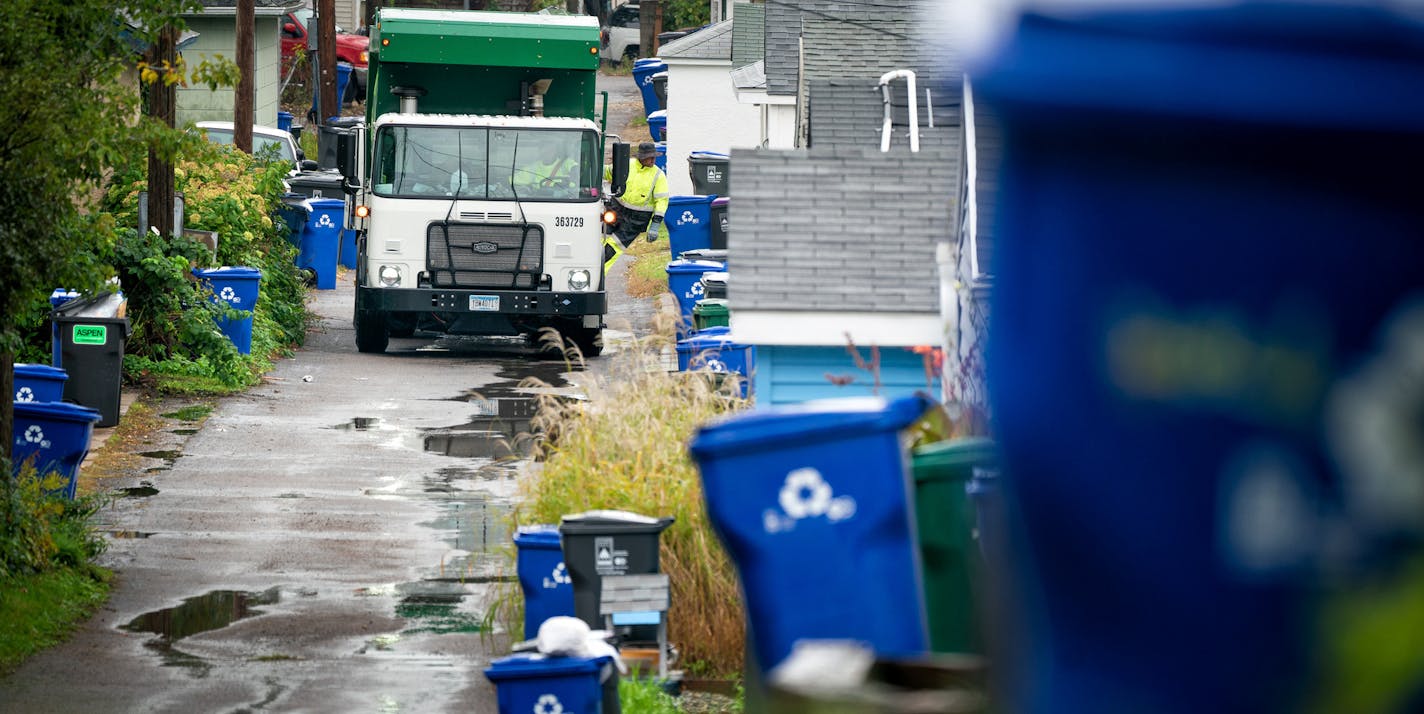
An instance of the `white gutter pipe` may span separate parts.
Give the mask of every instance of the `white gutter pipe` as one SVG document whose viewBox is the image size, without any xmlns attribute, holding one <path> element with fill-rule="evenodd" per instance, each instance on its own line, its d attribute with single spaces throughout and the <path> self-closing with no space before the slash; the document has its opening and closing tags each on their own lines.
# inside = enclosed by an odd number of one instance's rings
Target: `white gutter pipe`
<svg viewBox="0 0 1424 714">
<path fill-rule="evenodd" d="M 881 152 L 889 152 L 892 121 L 891 95 L 889 83 L 895 79 L 902 78 L 907 79 L 907 88 L 910 130 L 910 148 L 912 152 L 918 152 L 919 146 L 917 94 L 916 89 L 916 74 L 911 70 L 902 69 L 889 71 L 880 77 L 879 84 L 882 94 L 884 109 L 884 116 L 882 130 Z"/>
</svg>

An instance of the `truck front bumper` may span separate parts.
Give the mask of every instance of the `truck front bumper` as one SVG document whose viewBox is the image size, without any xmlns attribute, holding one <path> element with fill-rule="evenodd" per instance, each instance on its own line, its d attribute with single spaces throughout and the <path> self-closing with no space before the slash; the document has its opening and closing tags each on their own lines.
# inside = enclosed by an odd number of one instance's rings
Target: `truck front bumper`
<svg viewBox="0 0 1424 714">
<path fill-rule="evenodd" d="M 606 296 L 604 292 L 569 292 L 408 288 L 382 288 L 357 286 L 357 303 L 362 309 L 389 312 L 428 312 L 519 315 L 551 315 L 568 316 L 601 315 L 606 314 Z"/>
</svg>

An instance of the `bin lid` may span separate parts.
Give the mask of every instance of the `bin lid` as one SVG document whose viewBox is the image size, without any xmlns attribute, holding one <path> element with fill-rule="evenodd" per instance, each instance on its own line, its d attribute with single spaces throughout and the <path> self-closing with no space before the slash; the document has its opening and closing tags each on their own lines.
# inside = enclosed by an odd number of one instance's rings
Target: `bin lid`
<svg viewBox="0 0 1424 714">
<path fill-rule="evenodd" d="M 718 328 L 726 326 L 715 326 L 707 328 L 677 342 L 676 349 L 678 353 L 689 353 L 694 354 L 708 350 L 732 350 L 745 349 L 747 345 L 736 343 L 730 336 L 725 329 L 713 332 Z"/>
<path fill-rule="evenodd" d="M 120 312 L 124 309 L 127 300 L 122 292 L 105 292 L 93 297 L 81 296 L 70 300 L 54 308 L 55 317 L 92 319 L 109 318 L 117 318 Z"/>
<path fill-rule="evenodd" d="M 702 282 L 706 285 L 720 285 L 725 287 L 727 283 L 728 275 L 727 271 L 713 271 L 702 274 Z"/>
<path fill-rule="evenodd" d="M 647 114 L 647 120 L 651 123 L 657 121 L 666 121 L 666 110 L 658 110 Z"/>
<path fill-rule="evenodd" d="M 914 450 L 912 456 L 912 466 L 916 481 L 951 480 L 968 480 L 973 474 L 974 467 L 994 464 L 996 457 L 994 440 L 984 437 L 965 437 L 925 445 Z"/>
<path fill-rule="evenodd" d="M 67 372 L 63 369 L 41 364 L 17 363 L 13 367 L 13 372 L 16 377 L 22 376 L 33 379 L 67 380 Z"/>
<path fill-rule="evenodd" d="M 705 298 L 696 302 L 694 306 L 694 314 L 703 315 L 725 315 L 729 314 L 728 300 L 723 298 Z"/>
<path fill-rule="evenodd" d="M 730 203 L 730 197 L 724 196 L 719 196 L 714 199 L 712 203 L 712 208 L 718 208 L 726 206 Z"/>
<path fill-rule="evenodd" d="M 700 260 L 675 260 L 668 263 L 665 271 L 669 274 L 706 273 L 725 270 L 725 264 L 720 262 Z"/>
<path fill-rule="evenodd" d="M 726 263 L 728 253 L 727 249 L 719 249 L 705 248 L 683 251 L 679 255 L 678 260 L 703 260 L 715 262 Z"/>
<path fill-rule="evenodd" d="M 674 517 L 656 518 L 621 510 L 593 510 L 580 513 L 563 515 L 560 532 L 576 532 L 584 530 L 592 531 L 613 528 L 619 531 L 632 530 L 658 533 L 676 521 Z"/>
<path fill-rule="evenodd" d="M 101 417 L 100 412 L 95 409 L 65 402 L 13 402 L 14 413 L 16 418 L 34 419 L 47 419 L 57 421 L 80 423 L 88 423 L 97 422 Z"/>
<path fill-rule="evenodd" d="M 603 665 L 611 660 L 608 656 L 590 658 L 567 656 L 548 656 L 534 653 L 514 654 L 494 661 L 484 671 L 485 676 L 492 682 L 500 681 L 597 673 Z"/>
<path fill-rule="evenodd" d="M 210 279 L 215 278 L 228 280 L 237 279 L 260 279 L 262 274 L 260 270 L 255 268 L 242 266 L 222 266 L 222 267 L 206 269 L 196 268 L 192 271 L 194 275 L 200 278 Z"/>
<path fill-rule="evenodd" d="M 523 526 L 517 529 L 513 539 L 517 546 L 525 547 L 548 548 L 559 549 L 561 541 L 558 526 L 547 524 Z"/>
<path fill-rule="evenodd" d="M 932 405 L 931 400 L 921 394 L 892 400 L 875 397 L 845 398 L 819 400 L 749 412 L 740 413 L 705 426 L 696 433 L 688 448 L 699 459 L 790 445 L 798 441 L 816 441 L 859 435 L 874 431 L 898 431 L 913 423 Z"/>
<path fill-rule="evenodd" d="M 345 203 L 344 199 L 328 198 L 313 198 L 305 201 L 311 209 L 331 209 L 340 208 L 344 209 Z"/>
<path fill-rule="evenodd" d="M 652 75 L 653 79 L 655 80 L 659 78 L 665 78 L 669 75 L 667 70 L 662 70 L 657 72 Z"/>
<path fill-rule="evenodd" d="M 669 206 L 679 206 L 695 204 L 709 204 L 717 197 L 714 195 L 675 195 L 668 198 Z"/>
<path fill-rule="evenodd" d="M 330 188 L 339 188 L 343 186 L 344 177 L 336 170 L 329 171 L 307 171 L 288 177 L 287 182 L 291 186 Z"/>
<path fill-rule="evenodd" d="M 705 160 L 729 160 L 729 155 L 724 153 L 701 150 L 690 152 L 690 158 Z"/>
</svg>

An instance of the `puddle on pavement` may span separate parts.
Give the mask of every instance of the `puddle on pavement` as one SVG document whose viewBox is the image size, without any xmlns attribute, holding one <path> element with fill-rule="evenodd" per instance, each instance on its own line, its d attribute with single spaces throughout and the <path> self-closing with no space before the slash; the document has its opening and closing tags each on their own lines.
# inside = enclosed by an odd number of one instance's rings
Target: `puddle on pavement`
<svg viewBox="0 0 1424 714">
<path fill-rule="evenodd" d="M 142 498 L 156 495 L 161 492 L 151 484 L 145 484 L 138 486 L 119 489 L 115 492 L 120 496 L 125 497 L 133 497 Z"/>
<path fill-rule="evenodd" d="M 532 420 L 538 408 L 537 400 L 525 397 L 469 400 L 470 404 L 476 408 L 476 414 L 466 424 L 451 428 L 428 429 L 424 431 L 423 445 L 424 450 L 449 456 L 467 458 L 523 458 L 529 455 L 532 445 Z"/>
<path fill-rule="evenodd" d="M 373 417 L 357 417 L 346 423 L 336 425 L 331 428 L 342 430 L 347 430 L 364 431 L 378 428 L 382 423 L 382 419 Z"/>
<path fill-rule="evenodd" d="M 198 433 L 198 429 L 186 428 L 177 429 L 171 430 L 171 434 L 172 433 L 176 435 L 188 436 L 193 435 Z"/>
<path fill-rule="evenodd" d="M 163 653 L 165 666 L 206 666 L 201 659 L 174 649 L 173 645 L 184 638 L 226 627 L 239 620 L 263 614 L 255 607 L 277 603 L 280 598 L 280 589 L 274 587 L 262 592 L 250 592 L 230 590 L 219 590 L 186 599 L 180 605 L 142 614 L 119 628 L 131 632 L 154 634 L 158 636 L 144 645 Z"/>
<path fill-rule="evenodd" d="M 112 538 L 119 539 L 146 539 L 155 534 L 152 532 L 148 532 L 132 530 L 108 530 L 103 532 Z"/>
<path fill-rule="evenodd" d="M 441 503 L 441 515 L 434 520 L 423 522 L 419 525 L 443 532 L 445 541 L 455 549 L 473 554 L 489 553 L 492 545 L 497 548 L 509 541 L 507 518 L 512 505 L 500 503 L 491 503 L 486 498 L 472 494 L 473 497 L 447 500 Z"/>
<path fill-rule="evenodd" d="M 153 459 L 159 459 L 164 461 L 164 466 L 159 468 L 165 469 L 174 465 L 178 459 L 182 457 L 183 453 L 177 450 L 156 450 L 152 451 L 140 452 L 137 455 Z M 148 472 L 153 472 L 151 468 Z"/>
<path fill-rule="evenodd" d="M 476 633 L 482 630 L 483 614 L 469 609 L 471 592 L 464 581 L 423 580 L 411 582 L 357 589 L 356 595 L 366 597 L 389 597 L 398 598 L 394 609 L 397 616 L 407 620 L 406 625 L 399 634 L 379 636 L 368 642 L 368 646 L 381 650 L 389 650 L 406 635 L 423 633 L 432 634 Z"/>
</svg>

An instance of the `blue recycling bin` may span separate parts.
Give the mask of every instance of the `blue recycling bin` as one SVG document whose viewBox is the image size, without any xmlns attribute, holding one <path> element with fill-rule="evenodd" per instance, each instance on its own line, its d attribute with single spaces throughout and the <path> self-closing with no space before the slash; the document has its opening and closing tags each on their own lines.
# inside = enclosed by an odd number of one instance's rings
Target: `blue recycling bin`
<svg viewBox="0 0 1424 714">
<path fill-rule="evenodd" d="M 645 118 L 655 112 L 663 109 L 657 97 L 652 78 L 654 74 L 667 70 L 667 64 L 657 58 L 644 58 L 636 61 L 632 71 L 633 77 L 642 97 Z"/>
<path fill-rule="evenodd" d="M 701 472 L 708 515 L 738 570 L 745 595 L 751 651 L 761 672 L 783 662 L 798 639 L 851 639 L 866 642 L 878 653 L 890 656 L 918 656 L 928 649 L 919 559 L 909 495 L 914 491 L 901 432 L 929 409 L 929 400 L 916 396 L 888 402 L 877 398 L 826 400 L 739 414 L 700 429 L 688 447 Z"/>
<path fill-rule="evenodd" d="M 299 193 L 290 192 L 284 194 L 282 198 L 282 204 L 277 210 L 279 216 L 287 227 L 288 231 L 285 237 L 289 243 L 299 247 L 301 234 L 306 223 L 309 218 L 309 208 L 305 203 L 306 197 Z"/>
<path fill-rule="evenodd" d="M 61 288 L 53 290 L 49 300 L 53 310 L 74 299 L 81 297 L 78 292 Z M 52 321 L 52 365 L 59 368 L 62 364 L 61 343 L 58 323 Z"/>
<path fill-rule="evenodd" d="M 574 592 L 570 575 L 564 560 L 558 527 L 553 525 L 519 527 L 514 536 L 517 553 L 517 573 L 525 604 L 524 635 L 526 639 L 535 637 L 541 624 L 551 616 L 575 616 Z"/>
<path fill-rule="evenodd" d="M 68 375 L 64 369 L 37 364 L 16 363 L 13 368 L 14 402 L 62 402 L 64 384 Z"/>
<path fill-rule="evenodd" d="M 353 229 L 343 229 L 339 251 L 339 264 L 343 267 L 354 270 L 357 265 L 357 231 Z"/>
<path fill-rule="evenodd" d="M 755 357 L 755 347 L 732 340 L 727 326 L 711 326 L 678 341 L 675 348 L 679 371 L 696 371 L 703 370 L 725 374 L 739 375 L 738 388 L 739 396 L 745 398 L 749 395 Z"/>
<path fill-rule="evenodd" d="M 336 94 L 338 107 L 336 111 L 328 111 L 327 113 L 333 116 L 339 115 L 339 108 L 344 102 L 346 87 L 350 79 L 353 69 L 351 64 L 343 62 L 336 62 L 337 77 Z M 317 97 L 313 95 L 313 102 L 308 115 L 314 116 L 316 111 L 316 103 Z M 290 123 L 288 129 L 290 132 Z"/>
<path fill-rule="evenodd" d="M 299 251 L 296 261 L 298 267 L 313 272 L 317 289 L 336 289 L 336 272 L 345 216 L 345 203 L 342 199 L 309 199 L 305 202 L 308 208 L 308 219 L 304 226 L 299 242 Z"/>
<path fill-rule="evenodd" d="M 721 271 L 725 270 L 725 263 L 701 260 L 674 260 L 669 262 L 665 269 L 668 279 L 669 290 L 678 302 L 680 318 L 679 323 L 679 335 L 689 334 L 692 320 L 693 310 L 697 301 L 705 297 L 705 291 L 700 280 L 703 273 Z"/>
<path fill-rule="evenodd" d="M 248 313 L 245 317 L 232 319 L 223 317 L 216 319 L 217 326 L 241 354 L 251 353 L 253 311 L 259 296 L 261 271 L 251 267 L 221 267 L 212 269 L 194 269 L 193 274 L 208 287 L 212 294 L 212 300 L 224 302 L 233 309 Z"/>
<path fill-rule="evenodd" d="M 12 475 L 17 475 L 22 465 L 32 463 L 40 474 L 55 472 L 64 481 L 56 493 L 71 499 L 75 496 L 78 470 L 88 452 L 94 426 L 101 418 L 100 411 L 79 405 L 55 401 L 51 402 L 14 402 L 13 411 Z"/>
<path fill-rule="evenodd" d="M 677 195 L 669 198 L 664 220 L 668 231 L 671 254 L 678 255 L 686 251 L 711 248 L 711 208 L 716 196 L 686 195 Z"/>
<path fill-rule="evenodd" d="M 290 131 L 294 116 L 290 112 L 282 111 L 277 111 L 277 128 L 283 131 Z"/>
<path fill-rule="evenodd" d="M 612 666 L 610 658 L 552 657 L 536 654 L 518 654 L 493 661 L 483 672 L 487 679 L 495 684 L 499 714 L 602 714 L 602 680 Z"/>
<path fill-rule="evenodd" d="M 655 166 L 666 173 L 666 153 L 667 149 L 666 142 L 655 142 L 655 147 L 657 151 L 657 154 L 655 158 Z"/>
<path fill-rule="evenodd" d="M 1424 146 L 1424 26 L 1389 3 L 1240 2 L 1171 9 L 1132 8 L 1052 17 L 1025 15 L 998 55 L 974 71 L 976 100 L 991 104 L 1003 126 L 1003 163 L 999 176 L 988 394 L 1004 458 L 1001 485 L 1010 555 L 1000 576 L 1007 589 L 998 631 L 1014 633 L 994 667 L 1003 674 L 1004 711 L 1299 712 L 1316 677 L 1311 655 L 1334 650 L 1321 642 L 1322 590 L 1355 584 L 1320 577 L 1357 568 L 1391 569 L 1399 538 L 1420 542 L 1419 513 L 1389 504 L 1418 485 L 1381 455 L 1417 453 L 1418 428 L 1389 431 L 1421 398 L 1402 365 L 1419 363 L 1405 343 L 1419 344 L 1424 269 L 1424 201 L 1406 186 Z M 1347 554 L 1333 536 L 1351 532 Z"/>
<path fill-rule="evenodd" d="M 647 116 L 647 122 L 650 134 L 655 142 L 664 142 L 667 140 L 666 131 L 667 118 L 665 110 L 660 109 L 652 112 Z"/>
</svg>

